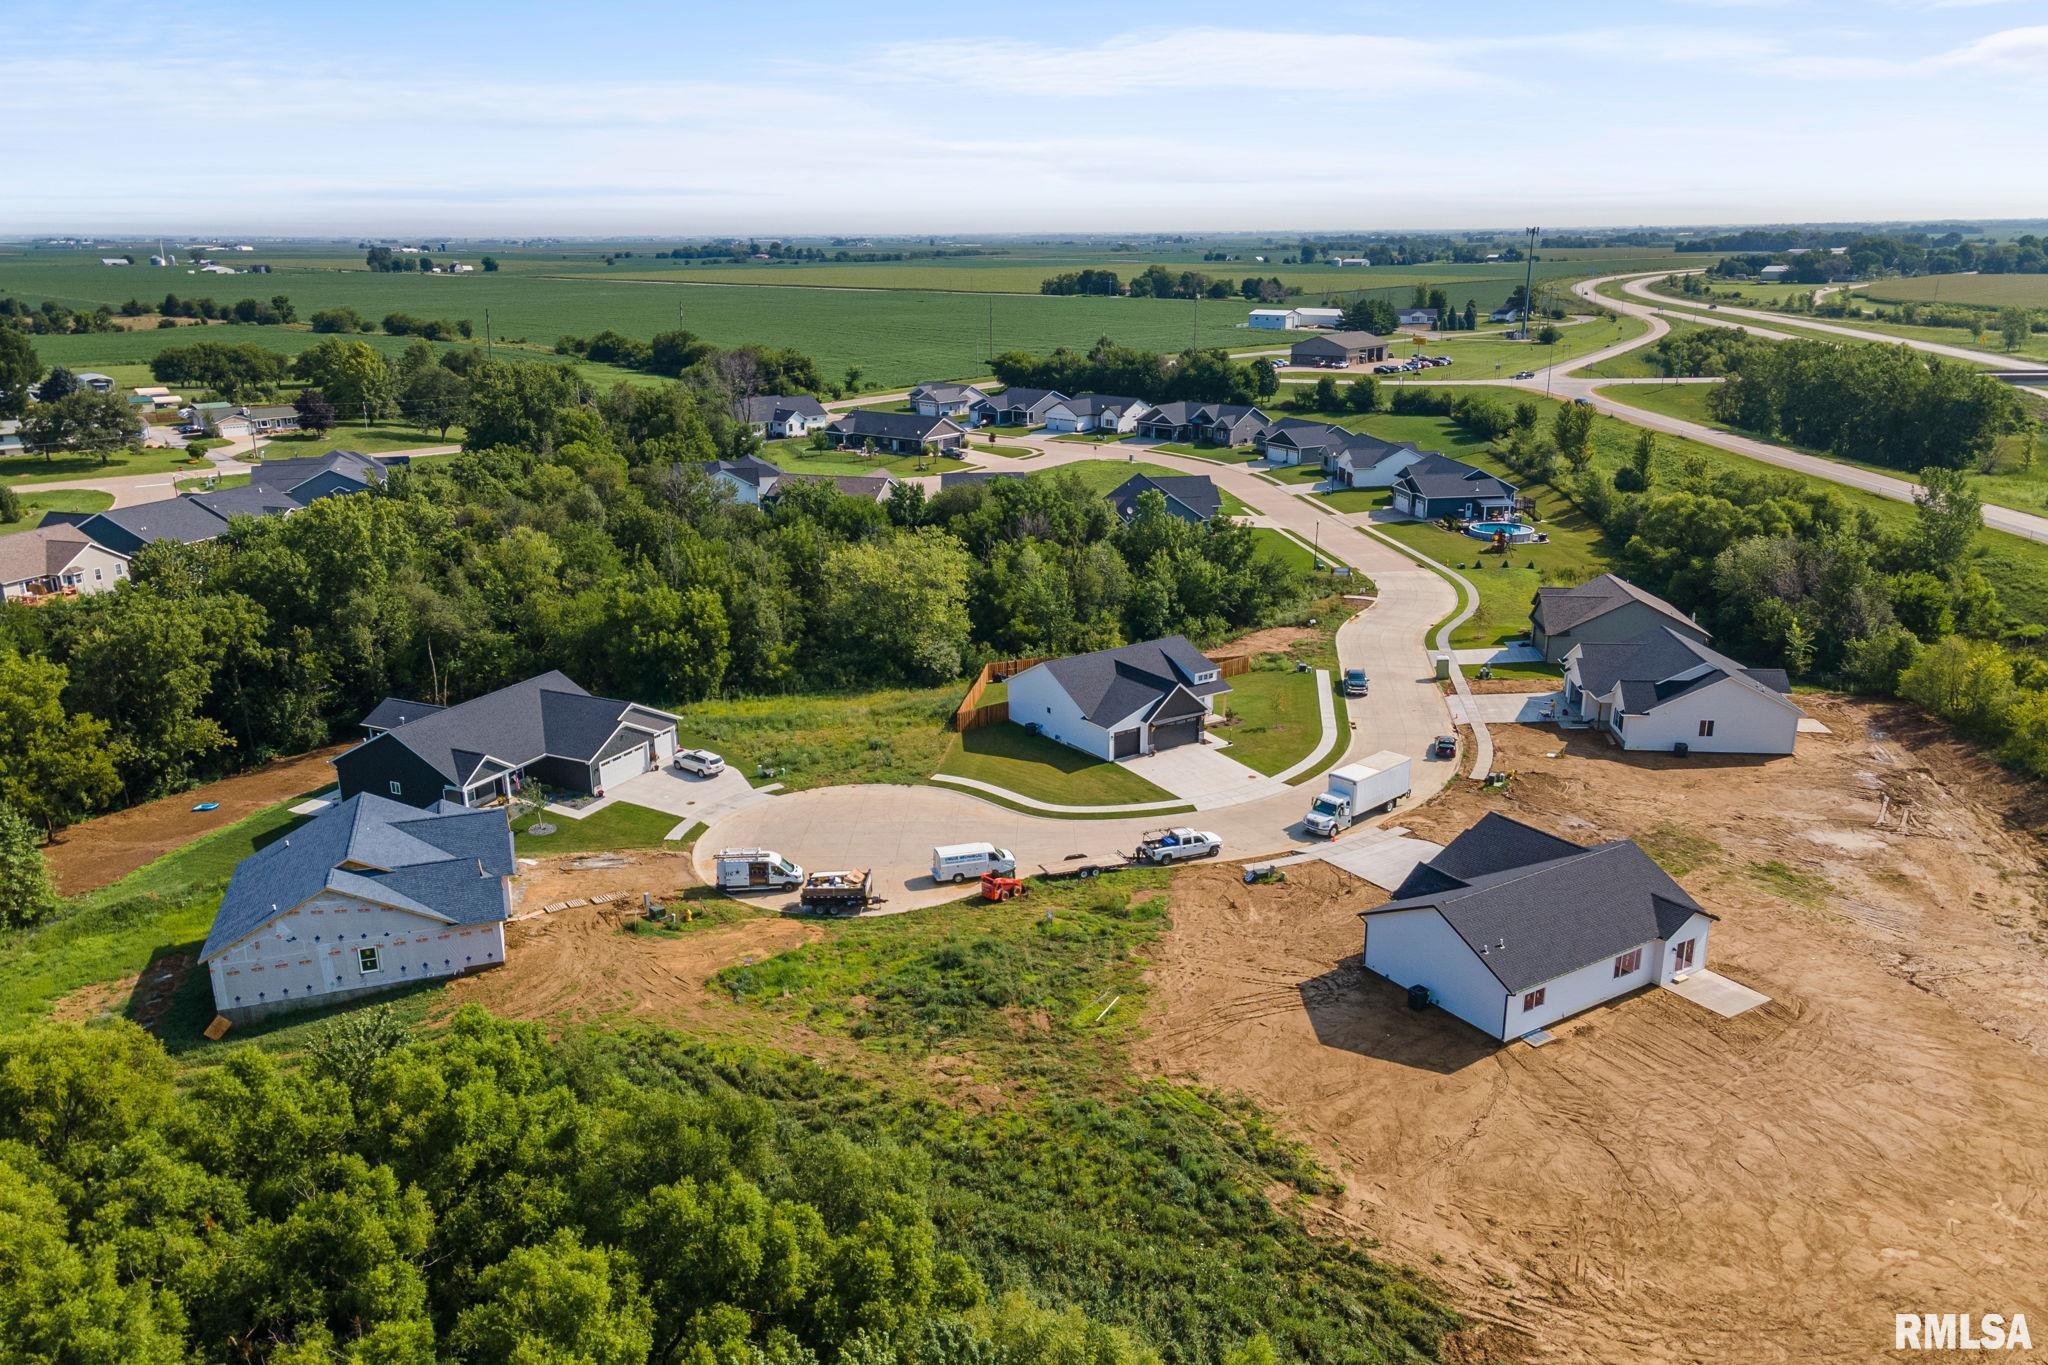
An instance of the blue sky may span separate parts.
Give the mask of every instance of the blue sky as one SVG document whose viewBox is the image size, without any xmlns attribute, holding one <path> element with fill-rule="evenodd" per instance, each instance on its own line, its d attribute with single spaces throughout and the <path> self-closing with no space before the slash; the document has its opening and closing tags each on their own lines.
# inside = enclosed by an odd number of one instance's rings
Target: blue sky
<svg viewBox="0 0 2048 1365">
<path fill-rule="evenodd" d="M 1671 0 L 1667 3 L 1159 3 L 720 5 L 466 3 L 139 4 L 5 0 L 9 79 L 0 85 L 0 231 L 507 234 L 1097 231 L 1675 223 L 2048 214 L 2048 0 Z"/>
</svg>

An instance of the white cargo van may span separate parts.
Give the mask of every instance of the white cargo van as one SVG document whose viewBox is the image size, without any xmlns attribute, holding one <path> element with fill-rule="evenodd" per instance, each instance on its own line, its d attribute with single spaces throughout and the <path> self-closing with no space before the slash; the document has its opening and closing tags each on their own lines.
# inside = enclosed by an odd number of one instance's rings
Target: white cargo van
<svg viewBox="0 0 2048 1365">
<path fill-rule="evenodd" d="M 1014 874 L 1016 863 L 1010 851 L 998 848 L 986 842 L 934 847 L 932 854 L 931 874 L 936 883 L 958 883 L 979 879 L 985 872 L 1005 876 Z"/>
<path fill-rule="evenodd" d="M 716 881 L 719 889 L 728 891 L 781 889 L 801 886 L 806 875 L 802 867 L 773 850 L 738 849 L 721 851 L 716 858 Z"/>
</svg>

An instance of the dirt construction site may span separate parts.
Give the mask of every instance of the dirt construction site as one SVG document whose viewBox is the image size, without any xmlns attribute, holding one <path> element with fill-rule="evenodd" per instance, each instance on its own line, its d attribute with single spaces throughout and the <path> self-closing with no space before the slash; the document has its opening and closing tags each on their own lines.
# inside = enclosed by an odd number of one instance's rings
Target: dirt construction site
<svg viewBox="0 0 2048 1365">
<path fill-rule="evenodd" d="M 1313 1214 L 1334 1234 L 1362 1235 L 1439 1280 L 1479 1323 L 1522 1334 L 1516 1355 L 1570 1361 L 1868 1361 L 1889 1355 L 1895 1312 L 2028 1312 L 2038 1350 L 2048 1330 L 2048 968 L 2037 798 L 1970 751 L 1897 708 L 1801 697 L 1832 734 L 1802 736 L 1794 759 L 1706 759 L 1624 754 L 1597 738 L 1531 726 L 1496 727 L 1505 791 L 1462 784 L 1399 817 L 1418 836 L 1444 842 L 1492 809 L 1581 842 L 1636 838 L 1718 916 L 1707 966 L 1769 995 L 1769 1004 L 1725 1020 L 1662 989 L 1627 996 L 1552 1028 L 1554 1043 L 1502 1047 L 1440 1010 L 1409 1011 L 1402 991 L 1361 971 L 1358 911 L 1388 895 L 1325 863 L 1295 866 L 1284 884 L 1245 886 L 1232 867 L 1192 869 L 1175 878 L 1171 930 L 1157 947 L 1143 1068 L 1249 1094 L 1343 1178 L 1347 1190 Z"/>
</svg>

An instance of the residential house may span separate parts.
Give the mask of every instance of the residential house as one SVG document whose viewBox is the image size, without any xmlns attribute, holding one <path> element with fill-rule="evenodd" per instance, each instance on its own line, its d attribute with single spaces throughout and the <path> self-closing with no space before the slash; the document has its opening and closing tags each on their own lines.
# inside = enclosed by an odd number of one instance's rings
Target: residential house
<svg viewBox="0 0 2048 1365">
<path fill-rule="evenodd" d="M 1322 307 L 1296 307 L 1293 312 L 1296 329 L 1334 329 L 1341 326 L 1343 310 L 1338 308 Z"/>
<path fill-rule="evenodd" d="M 942 454 L 956 452 L 966 441 L 966 430 L 949 418 L 910 414 L 856 410 L 843 414 L 827 427 L 844 449 L 865 449 L 870 443 L 878 451 L 897 454 L 915 454 L 929 447 Z"/>
<path fill-rule="evenodd" d="M 1624 749 L 1745 754 L 1791 754 L 1803 710 L 1788 697 L 1790 683 L 1783 669 L 1749 669 L 1702 643 L 1692 632 L 1660 623 L 1630 641 L 1582 641 L 1563 656 L 1565 715 L 1604 730 Z"/>
<path fill-rule="evenodd" d="M 1504 306 L 1493 310 L 1489 314 L 1489 322 L 1500 323 L 1520 322 L 1525 320 L 1525 310 L 1512 306 Z"/>
<path fill-rule="evenodd" d="M 1252 443 L 1272 422 L 1259 408 L 1243 405 L 1206 403 L 1178 400 L 1150 408 L 1138 417 L 1135 426 L 1136 434 L 1142 438 L 1171 442 L 1234 445 Z"/>
<path fill-rule="evenodd" d="M 1405 328 L 1434 329 L 1438 322 L 1438 309 L 1431 307 L 1410 307 L 1397 310 L 1397 318 L 1399 325 Z"/>
<path fill-rule="evenodd" d="M 359 721 L 367 739 L 400 727 L 413 721 L 447 709 L 443 706 L 388 696 Z"/>
<path fill-rule="evenodd" d="M 1388 442 L 1376 437 L 1359 433 L 1345 433 L 1345 439 L 1333 449 L 1324 451 L 1323 470 L 1336 484 L 1350 488 L 1390 488 L 1403 471 L 1435 452 L 1425 452 L 1409 442 Z"/>
<path fill-rule="evenodd" d="M 22 434 L 22 423 L 15 419 L 0 420 L 0 457 L 27 453 L 26 441 Z"/>
<path fill-rule="evenodd" d="M 162 539 L 195 544 L 222 535 L 230 517 L 283 515 L 300 509 L 322 497 L 363 491 L 387 477 L 383 464 L 358 452 L 338 450 L 323 455 L 261 462 L 252 469 L 248 486 L 205 493 L 190 494 L 88 514 L 46 513 L 42 526 L 71 525 L 98 544 L 122 556 L 133 556 L 143 546 Z"/>
<path fill-rule="evenodd" d="M 809 395 L 758 395 L 742 401 L 740 417 L 762 439 L 783 439 L 804 437 L 826 427 L 831 420 L 830 415 L 817 399 Z"/>
<path fill-rule="evenodd" d="M 1272 422 L 1255 438 L 1254 444 L 1270 465 L 1290 467 L 1305 464 L 1322 464 L 1325 450 L 1334 449 L 1350 434 L 1329 423 L 1289 417 Z"/>
<path fill-rule="evenodd" d="M 773 492 L 775 485 L 784 475 L 782 470 L 755 456 L 748 455 L 735 460 L 719 460 L 708 462 L 702 467 L 708 478 L 731 494 L 733 501 L 746 505 L 758 505 Z"/>
<path fill-rule="evenodd" d="M 79 386 L 100 394 L 112 393 L 117 383 L 112 377 L 100 372 L 80 371 L 74 376 Z"/>
<path fill-rule="evenodd" d="M 1495 1039 L 1508 1042 L 1639 988 L 1665 983 L 1705 967 L 1712 916 L 1631 840 L 1582 846 L 1491 812 L 1410 873 L 1388 903 L 1361 912 L 1364 967 L 1404 988 L 1425 987 L 1433 1003 Z"/>
<path fill-rule="evenodd" d="M 1008 686 L 1009 718 L 1052 739 L 1107 761 L 1200 742 L 1215 696 L 1231 691 L 1215 663 L 1178 635 L 1040 663 L 1011 676 Z"/>
<path fill-rule="evenodd" d="M 225 405 L 203 404 L 197 412 L 209 435 L 231 439 L 254 435 L 267 435 L 299 429 L 300 417 L 296 408 L 290 405 L 264 405 L 229 407 Z"/>
<path fill-rule="evenodd" d="M 603 795 L 610 787 L 662 766 L 675 754 L 677 717 L 650 707 L 591 695 L 560 672 L 552 671 L 444 709 L 433 711 L 372 735 L 334 759 L 342 798 L 368 793 L 427 809 L 443 801 L 471 807 L 508 799 L 528 778 L 572 795 Z M 404 704 L 386 701 L 380 709 Z"/>
<path fill-rule="evenodd" d="M 778 497 L 792 485 L 802 483 L 825 483 L 831 485 L 841 495 L 861 498 L 868 501 L 886 505 L 898 484 L 898 480 L 886 472 L 869 475 L 843 475 L 787 474 L 775 483 L 770 497 Z"/>
<path fill-rule="evenodd" d="M 1558 664 L 1577 643 L 1634 641 L 1656 625 L 1671 626 L 1704 643 L 1712 635 L 1679 608 L 1611 573 L 1604 573 L 1575 587 L 1538 587 L 1530 614 L 1532 642 L 1549 662 Z"/>
<path fill-rule="evenodd" d="M 1054 390 L 1012 387 L 997 394 L 985 396 L 969 410 L 971 424 L 981 426 L 1016 426 L 1029 428 L 1045 426 L 1049 415 L 1055 408 L 1069 401 L 1066 396 Z"/>
<path fill-rule="evenodd" d="M 1085 394 L 1070 398 L 1062 397 L 1043 411 L 1044 428 L 1048 433 L 1129 433 L 1135 431 L 1139 417 L 1151 406 L 1143 400 L 1128 396 Z"/>
<path fill-rule="evenodd" d="M 1290 351 L 1290 363 L 1296 366 L 1311 366 L 1325 368 L 1343 368 L 1366 363 L 1385 362 L 1388 354 L 1388 340 L 1368 332 L 1334 331 L 1294 343 Z"/>
<path fill-rule="evenodd" d="M 509 821 L 501 811 L 474 811 L 443 803 L 427 810 L 372 795 L 358 795 L 330 807 L 244 859 L 236 868 L 199 956 L 208 974 L 217 1012 L 245 1024 L 279 1012 L 324 1005 L 495 966 L 504 962 L 503 926 L 510 913 L 509 879 L 516 869 Z"/>
<path fill-rule="evenodd" d="M 73 526 L 58 524 L 0 536 L 0 600 L 33 599 L 52 594 L 89 594 L 111 590 L 127 576 L 129 558 L 97 544 Z"/>
<path fill-rule="evenodd" d="M 951 383 L 926 383 L 917 386 L 908 392 L 913 412 L 921 416 L 962 418 L 967 416 L 974 406 L 986 399 L 987 395 L 980 388 L 970 385 Z"/>
<path fill-rule="evenodd" d="M 1167 513 L 1182 520 L 1198 524 L 1210 522 L 1221 511 L 1221 494 L 1208 476 L 1196 475 L 1157 476 L 1135 475 L 1106 495 L 1121 520 L 1128 522 L 1136 515 L 1139 497 L 1147 491 L 1159 492 L 1165 500 Z"/>
<path fill-rule="evenodd" d="M 1260 308 L 1251 310 L 1248 316 L 1247 324 L 1251 329 L 1268 330 L 1293 330 L 1299 325 L 1295 310 L 1280 308 Z"/>
<path fill-rule="evenodd" d="M 1435 452 L 1428 452 L 1402 469 L 1391 482 L 1393 510 L 1410 516 L 1430 520 L 1447 517 L 1463 520 L 1477 520 L 1514 515 L 1516 487 L 1484 471 Z"/>
</svg>

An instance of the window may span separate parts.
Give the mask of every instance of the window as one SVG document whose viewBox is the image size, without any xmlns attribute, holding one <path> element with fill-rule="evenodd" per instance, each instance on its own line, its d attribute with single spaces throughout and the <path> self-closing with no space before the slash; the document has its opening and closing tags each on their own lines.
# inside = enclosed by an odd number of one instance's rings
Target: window
<svg viewBox="0 0 2048 1365">
<path fill-rule="evenodd" d="M 358 959 L 359 971 L 363 974 L 373 974 L 381 971 L 380 958 L 380 950 L 375 947 L 365 947 L 358 950 Z"/>
<path fill-rule="evenodd" d="M 1619 978 L 1639 970 L 1643 951 L 1639 948 L 1616 957 L 1614 965 L 1613 976 Z"/>
<path fill-rule="evenodd" d="M 1545 988 L 1538 988 L 1525 994 L 1523 1004 L 1525 1012 L 1539 1008 L 1544 1004 L 1546 992 Z"/>
<path fill-rule="evenodd" d="M 1712 737 L 1714 733 L 1715 720 L 1700 720 L 1698 727 L 1698 737 L 1703 738 Z"/>
<path fill-rule="evenodd" d="M 388 781 L 388 789 L 391 796 L 398 796 L 401 794 L 401 783 L 395 780 Z"/>
<path fill-rule="evenodd" d="M 1688 939 L 1674 945 L 1672 951 L 1673 971 L 1689 971 L 1694 964 L 1696 940 Z"/>
</svg>

